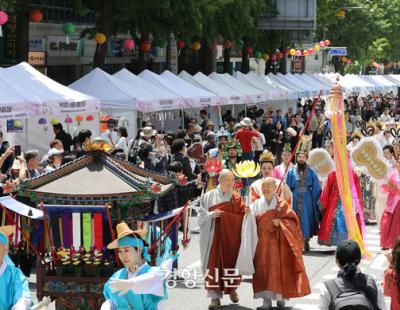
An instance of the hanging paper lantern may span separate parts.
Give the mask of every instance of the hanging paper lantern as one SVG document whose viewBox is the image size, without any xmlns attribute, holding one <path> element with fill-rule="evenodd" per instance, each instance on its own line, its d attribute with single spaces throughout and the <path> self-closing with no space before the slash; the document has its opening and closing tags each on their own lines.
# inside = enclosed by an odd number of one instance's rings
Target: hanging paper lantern
<svg viewBox="0 0 400 310">
<path fill-rule="evenodd" d="M 268 53 L 264 53 L 262 56 L 263 59 L 266 63 L 268 61 L 270 57 Z"/>
<path fill-rule="evenodd" d="M 248 55 L 252 55 L 253 53 L 253 48 L 250 46 L 246 48 L 246 52 Z"/>
<path fill-rule="evenodd" d="M 105 43 L 106 41 L 106 35 L 103 33 L 99 32 L 95 34 L 95 39 L 96 43 L 101 45 Z"/>
<path fill-rule="evenodd" d="M 233 45 L 231 41 L 230 40 L 226 40 L 224 44 L 224 45 L 226 49 L 231 49 Z"/>
<path fill-rule="evenodd" d="M 70 23 L 65 23 L 63 26 L 63 31 L 66 36 L 66 43 L 69 44 L 69 36 L 74 33 L 76 29 L 74 24 Z"/>
<path fill-rule="evenodd" d="M 303 53 L 304 56 L 308 56 L 309 54 L 308 50 L 304 50 Z"/>
<path fill-rule="evenodd" d="M 54 118 L 52 118 L 50 122 L 52 125 L 55 125 L 60 123 L 58 119 Z"/>
<path fill-rule="evenodd" d="M 347 60 L 347 58 L 348 57 L 345 56 L 341 57 L 341 61 L 344 62 L 348 61 Z"/>
<path fill-rule="evenodd" d="M 85 118 L 87 119 L 85 120 L 89 122 L 94 120 L 94 116 L 93 115 L 89 115 Z"/>
<path fill-rule="evenodd" d="M 314 49 L 313 48 L 309 48 L 311 49 L 308 49 L 308 54 L 311 55 L 314 53 Z"/>
<path fill-rule="evenodd" d="M 315 44 L 317 45 L 314 45 L 314 51 L 318 51 L 316 52 L 320 51 L 321 48 L 319 44 Z"/>
<path fill-rule="evenodd" d="M 347 59 L 346 62 L 347 65 L 351 65 L 352 63 L 351 59 Z"/>
<path fill-rule="evenodd" d="M 279 61 L 283 59 L 284 57 L 283 53 L 281 52 L 279 52 L 275 55 L 277 55 L 277 58 Z"/>
<path fill-rule="evenodd" d="M 324 41 L 320 41 L 319 43 L 320 47 L 324 47 L 325 46 L 325 42 Z"/>
<path fill-rule="evenodd" d="M 151 49 L 151 43 L 148 41 L 143 41 L 140 46 L 141 50 L 144 52 L 149 52 Z"/>
<path fill-rule="evenodd" d="M 325 40 L 324 44 L 325 42 L 325 46 L 330 46 L 331 45 L 331 41 L 329 40 Z"/>
<path fill-rule="evenodd" d="M 290 52 L 290 49 L 289 48 L 285 48 L 284 52 L 285 56 L 288 56 Z"/>
<path fill-rule="evenodd" d="M 71 117 L 67 116 L 65 120 L 65 123 L 69 124 L 73 123 L 73 119 Z"/>
<path fill-rule="evenodd" d="M 183 40 L 178 40 L 177 43 L 177 48 L 180 49 L 184 48 L 185 46 L 185 41 Z"/>
<path fill-rule="evenodd" d="M 127 51 L 132 51 L 135 47 L 135 41 L 132 39 L 125 39 L 123 43 L 123 49 Z"/>
<path fill-rule="evenodd" d="M 296 50 L 294 49 L 290 49 L 290 55 L 294 56 L 296 54 Z"/>
<path fill-rule="evenodd" d="M 192 48 L 194 51 L 198 51 L 201 47 L 201 43 L 198 41 L 194 41 L 192 44 Z"/>
<path fill-rule="evenodd" d="M 271 55 L 271 61 L 275 62 L 277 60 L 277 56 L 275 53 Z"/>
<path fill-rule="evenodd" d="M 46 125 L 47 124 L 47 120 L 44 118 L 40 118 L 38 122 L 39 125 Z"/>
<path fill-rule="evenodd" d="M 297 50 L 295 55 L 298 56 L 302 56 L 302 54 L 301 50 Z"/>
<path fill-rule="evenodd" d="M 254 57 L 257 59 L 261 59 L 262 55 L 263 54 L 259 51 L 257 51 L 254 53 Z"/>
<path fill-rule="evenodd" d="M 0 37 L 2 37 L 2 26 L 7 23 L 8 19 L 8 16 L 6 12 L 1 10 L 0 11 Z"/>
<path fill-rule="evenodd" d="M 30 21 L 38 23 L 42 21 L 43 15 L 43 13 L 38 9 L 36 9 L 30 12 Z"/>
</svg>

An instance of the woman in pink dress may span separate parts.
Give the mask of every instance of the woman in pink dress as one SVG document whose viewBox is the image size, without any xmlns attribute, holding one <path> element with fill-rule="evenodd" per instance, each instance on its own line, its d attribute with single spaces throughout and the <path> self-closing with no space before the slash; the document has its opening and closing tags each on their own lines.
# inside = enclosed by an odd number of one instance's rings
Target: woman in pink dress
<svg viewBox="0 0 400 310">
<path fill-rule="evenodd" d="M 391 172 L 388 177 L 388 182 L 389 183 L 382 185 L 381 189 L 389 194 L 387 199 L 386 207 L 381 219 L 381 237 L 380 244 L 383 249 L 393 248 L 396 240 L 400 235 L 400 206 L 400 158 L 397 162 L 397 168 Z"/>
<path fill-rule="evenodd" d="M 383 288 L 385 296 L 391 297 L 391 310 L 395 310 L 400 309 L 400 287 L 399 289 L 400 280 L 399 276 L 400 272 L 400 239 L 397 240 L 391 253 L 388 253 L 387 256 L 389 264 L 389 267 L 385 270 Z"/>
</svg>

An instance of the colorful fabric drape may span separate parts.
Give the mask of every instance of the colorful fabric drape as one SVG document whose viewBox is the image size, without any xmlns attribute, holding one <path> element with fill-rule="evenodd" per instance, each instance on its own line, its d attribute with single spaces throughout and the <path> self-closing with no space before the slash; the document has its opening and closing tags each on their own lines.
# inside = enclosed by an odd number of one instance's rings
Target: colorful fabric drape
<svg viewBox="0 0 400 310">
<path fill-rule="evenodd" d="M 103 246 L 103 222 L 102 213 L 94 213 L 93 217 L 94 235 L 94 243 L 96 247 L 97 250 L 101 251 Z"/>
<path fill-rule="evenodd" d="M 365 248 L 361 232 L 366 228 L 365 227 L 362 210 L 357 198 L 356 187 L 354 183 L 354 178 L 352 178 L 352 170 L 350 158 L 347 152 L 346 129 L 346 125 L 343 101 L 342 98 L 341 87 L 334 86 L 330 93 L 331 117 L 331 124 L 334 154 L 336 165 L 336 172 L 338 187 L 347 226 L 349 238 L 357 242 L 361 249 L 363 254 L 369 259 L 370 255 Z M 362 228 L 361 231 L 358 226 L 354 210 L 357 210 L 359 215 Z"/>
<path fill-rule="evenodd" d="M 70 248 L 72 244 L 72 217 L 71 213 L 64 213 L 61 215 L 62 223 L 62 227 L 63 243 L 65 248 Z"/>
<path fill-rule="evenodd" d="M 58 213 L 53 212 L 51 213 L 50 214 L 50 225 L 52 236 L 53 242 L 54 244 L 52 245 L 56 248 L 60 247 L 61 243 L 60 233 L 59 226 Z"/>
<path fill-rule="evenodd" d="M 92 245 L 92 220 L 91 213 L 83 213 L 82 216 L 83 237 L 83 245 L 87 252 L 90 249 Z"/>
<path fill-rule="evenodd" d="M 73 241 L 72 242 L 75 249 L 79 249 L 79 248 L 81 245 L 81 214 L 79 213 L 72 213 L 72 237 Z"/>
</svg>

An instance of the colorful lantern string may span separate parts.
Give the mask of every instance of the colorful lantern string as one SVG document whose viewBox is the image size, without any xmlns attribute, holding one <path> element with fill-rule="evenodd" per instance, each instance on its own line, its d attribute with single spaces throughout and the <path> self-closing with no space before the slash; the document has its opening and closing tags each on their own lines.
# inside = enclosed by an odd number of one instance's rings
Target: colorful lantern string
<svg viewBox="0 0 400 310">
<path fill-rule="evenodd" d="M 3 25 L 7 23 L 8 19 L 8 14 L 4 11 L 0 10 L 0 37 L 4 36 L 3 35 L 2 28 Z"/>
<path fill-rule="evenodd" d="M 195 52 L 196 51 L 200 50 L 201 46 L 201 43 L 198 41 L 194 41 L 192 44 L 192 48 Z"/>
<path fill-rule="evenodd" d="M 78 124 L 78 127 L 83 120 L 84 120 L 83 116 L 79 115 L 78 114 L 75 118 L 75 120 Z"/>
<path fill-rule="evenodd" d="M 86 117 L 86 121 L 93 121 L 94 120 L 94 116 L 93 115 L 89 115 Z"/>
<path fill-rule="evenodd" d="M 104 33 L 98 32 L 97 34 L 96 32 L 95 39 L 96 43 L 101 45 L 105 43 L 107 38 L 106 39 L 106 35 Z"/>
<path fill-rule="evenodd" d="M 224 44 L 224 45 L 226 49 L 231 49 L 233 45 L 231 41 L 230 40 L 226 40 Z"/>
<path fill-rule="evenodd" d="M 265 53 L 262 55 L 263 60 L 266 62 L 268 61 L 270 57 L 269 54 Z"/>
<path fill-rule="evenodd" d="M 66 36 L 66 44 L 69 44 L 69 36 L 74 33 L 76 29 L 74 24 L 70 23 L 65 23 L 63 26 L 63 31 Z"/>
<path fill-rule="evenodd" d="M 30 12 L 30 21 L 37 23 L 41 22 L 43 18 L 43 13 L 38 9 L 36 9 Z"/>
</svg>

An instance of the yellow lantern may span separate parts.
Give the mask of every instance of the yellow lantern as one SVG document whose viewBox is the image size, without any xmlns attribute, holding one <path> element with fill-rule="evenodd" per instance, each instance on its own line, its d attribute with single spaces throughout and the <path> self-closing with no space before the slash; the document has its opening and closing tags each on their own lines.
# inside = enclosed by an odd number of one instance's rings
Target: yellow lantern
<svg viewBox="0 0 400 310">
<path fill-rule="evenodd" d="M 98 32 L 97 34 L 96 32 L 95 39 L 96 43 L 102 45 L 100 44 L 104 44 L 106 41 L 106 37 L 104 33 Z"/>
<path fill-rule="evenodd" d="M 268 53 L 264 53 L 262 56 L 263 60 L 267 62 L 268 61 L 270 57 Z"/>
<path fill-rule="evenodd" d="M 314 45 L 314 50 L 318 52 L 318 50 L 319 52 L 321 48 L 319 44 L 315 44 L 317 45 Z"/>
<path fill-rule="evenodd" d="M 198 41 L 194 41 L 192 44 L 192 48 L 194 51 L 198 51 L 201 47 L 201 43 Z"/>
<path fill-rule="evenodd" d="M 341 57 L 341 61 L 344 62 L 348 61 L 347 60 L 347 58 L 348 57 L 345 56 Z"/>
<path fill-rule="evenodd" d="M 294 49 L 290 49 L 290 53 L 289 51 L 290 55 L 294 56 L 296 54 L 296 50 Z"/>
</svg>

